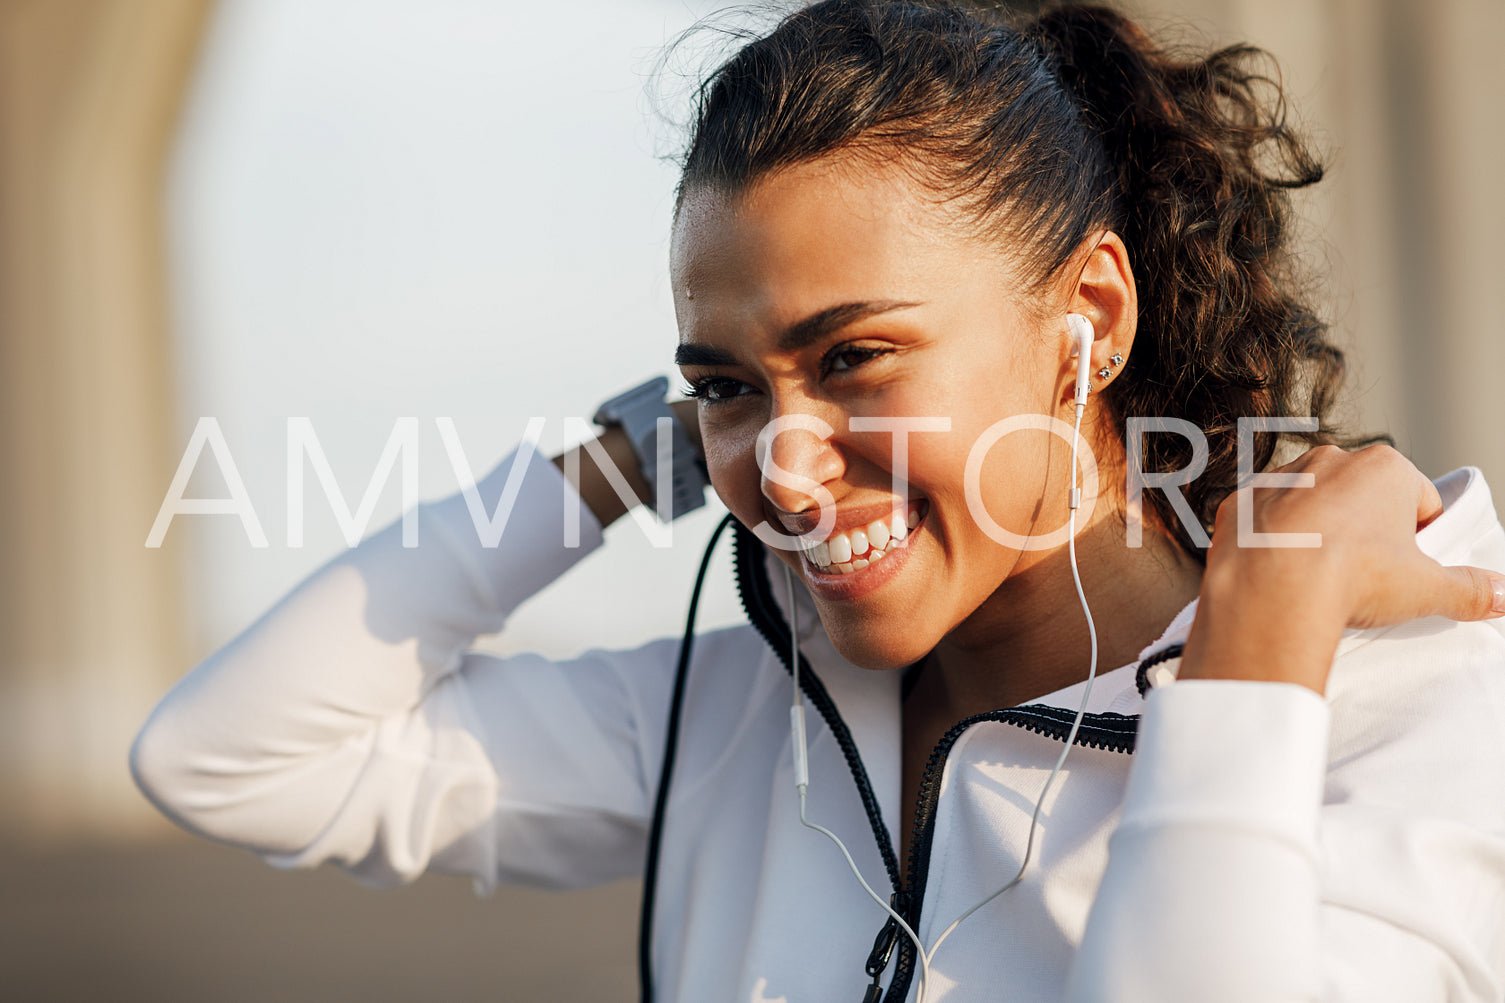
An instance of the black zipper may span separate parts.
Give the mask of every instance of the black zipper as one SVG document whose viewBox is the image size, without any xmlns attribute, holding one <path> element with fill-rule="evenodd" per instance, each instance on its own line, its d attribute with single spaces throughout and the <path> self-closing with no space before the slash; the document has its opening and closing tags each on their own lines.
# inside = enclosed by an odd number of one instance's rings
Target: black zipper
<svg viewBox="0 0 1505 1003">
<path fill-rule="evenodd" d="M 792 672 L 790 661 L 790 629 L 774 600 L 764 561 L 763 545 L 746 526 L 737 522 L 733 543 L 738 593 L 750 621 L 787 669 Z M 825 721 L 843 754 L 858 790 L 892 887 L 899 889 L 901 880 L 897 856 L 869 779 L 849 729 L 835 708 L 834 702 L 806 659 L 800 655 L 801 691 Z"/>
<path fill-rule="evenodd" d="M 963 719 L 949 728 L 931 752 L 922 776 L 915 808 L 905 879 L 901 884 L 896 852 L 854 740 L 824 686 L 801 654 L 801 690 L 825 720 L 845 758 L 864 805 L 872 832 L 895 892 L 893 905 L 917 931 L 924 897 L 941 776 L 949 751 L 968 727 L 986 721 L 1005 722 L 1064 743 L 1077 714 L 1074 710 L 1042 705 L 1027 705 L 986 712 Z M 790 670 L 790 629 L 773 598 L 761 543 L 742 523 L 735 524 L 734 559 L 739 595 L 750 622 L 773 650 L 786 669 Z M 1085 714 L 1073 744 L 1127 754 L 1134 752 L 1139 716 L 1104 712 Z M 890 918 L 880 931 L 866 970 L 876 981 L 882 974 L 873 970 L 880 958 L 886 968 L 889 951 L 897 945 L 898 955 L 894 977 L 884 999 L 890 1003 L 901 1003 L 907 997 L 917 959 L 915 946 L 907 936 L 897 936 L 897 927 Z"/>
</svg>

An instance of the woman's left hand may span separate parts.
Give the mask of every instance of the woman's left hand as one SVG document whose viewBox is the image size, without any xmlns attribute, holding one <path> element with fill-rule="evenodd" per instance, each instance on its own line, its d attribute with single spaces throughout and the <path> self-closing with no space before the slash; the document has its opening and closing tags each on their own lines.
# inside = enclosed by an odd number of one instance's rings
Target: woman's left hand
<svg viewBox="0 0 1505 1003">
<path fill-rule="evenodd" d="M 1415 533 L 1443 512 L 1437 488 L 1397 450 L 1377 444 L 1351 453 L 1334 446 L 1315 447 L 1274 473 L 1312 475 L 1310 486 L 1265 488 L 1229 495 L 1218 509 L 1195 621 L 1183 655 L 1179 679 L 1234 679 L 1295 682 L 1323 694 L 1334 653 L 1344 629 L 1385 626 L 1435 614 L 1462 621 L 1487 619 L 1505 614 L 1505 577 L 1476 567 L 1440 565 L 1416 547 Z M 1259 534 L 1320 534 L 1319 546 L 1275 545 Z"/>
</svg>

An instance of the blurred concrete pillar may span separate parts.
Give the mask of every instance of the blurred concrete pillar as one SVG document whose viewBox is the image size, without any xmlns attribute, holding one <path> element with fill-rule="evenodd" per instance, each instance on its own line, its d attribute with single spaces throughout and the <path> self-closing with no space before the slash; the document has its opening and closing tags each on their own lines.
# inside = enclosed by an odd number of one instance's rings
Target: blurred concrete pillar
<svg viewBox="0 0 1505 1003">
<path fill-rule="evenodd" d="M 176 554 L 142 545 L 177 461 L 172 445 L 174 386 L 166 304 L 161 197 L 165 158 L 210 0 L 3 0 L 0 4 L 0 788 L 10 829 L 42 836 L 126 830 L 148 816 L 128 779 L 127 744 L 153 700 L 185 667 Z"/>
<path fill-rule="evenodd" d="M 1248 41 L 1268 49 L 1280 62 L 1294 107 L 1311 127 L 1332 171 L 1301 203 L 1313 226 L 1311 248 L 1329 270 L 1324 307 L 1351 357 L 1349 424 L 1356 429 L 1391 432 L 1404 452 L 1431 477 L 1466 463 L 1482 467 L 1496 492 L 1496 507 L 1505 508 L 1505 434 L 1493 408 L 1505 344 L 1505 317 L 1491 306 L 1500 233 L 1505 232 L 1505 186 L 1498 181 L 1505 158 L 1505 124 L 1496 102 L 1505 89 L 1505 62 L 1495 50 L 1505 33 L 1505 2 L 1490 0 L 1135 0 L 1126 6 L 1151 26 L 1190 21 L 1215 42 Z"/>
</svg>

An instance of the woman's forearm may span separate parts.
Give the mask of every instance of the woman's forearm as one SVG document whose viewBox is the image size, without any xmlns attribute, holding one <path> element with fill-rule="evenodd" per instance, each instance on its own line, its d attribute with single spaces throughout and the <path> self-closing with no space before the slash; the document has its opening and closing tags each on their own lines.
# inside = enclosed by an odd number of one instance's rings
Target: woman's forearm
<svg viewBox="0 0 1505 1003">
<path fill-rule="evenodd" d="M 552 460 L 570 482 L 602 527 L 610 524 L 627 512 L 629 507 L 591 451 L 583 444 L 571 448 Z M 620 427 L 609 427 L 602 432 L 597 441 L 616 470 L 626 480 L 638 504 L 649 498 L 650 490 L 640 470 L 632 445 Z"/>
</svg>

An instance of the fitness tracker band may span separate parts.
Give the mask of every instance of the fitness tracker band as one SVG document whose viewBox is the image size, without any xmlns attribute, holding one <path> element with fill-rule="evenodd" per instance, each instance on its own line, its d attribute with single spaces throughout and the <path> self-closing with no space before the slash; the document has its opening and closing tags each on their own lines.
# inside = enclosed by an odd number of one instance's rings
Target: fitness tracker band
<svg viewBox="0 0 1505 1003">
<path fill-rule="evenodd" d="M 687 432 L 665 400 L 669 385 L 668 377 L 658 376 L 613 397 L 600 405 L 593 420 L 602 427 L 615 426 L 622 428 L 632 446 L 641 472 L 650 490 L 650 506 L 658 517 L 666 522 L 704 505 L 708 476 L 703 462 L 696 453 Z M 671 477 L 668 512 L 659 509 L 658 460 L 659 419 L 668 419 L 671 433 Z"/>
</svg>

